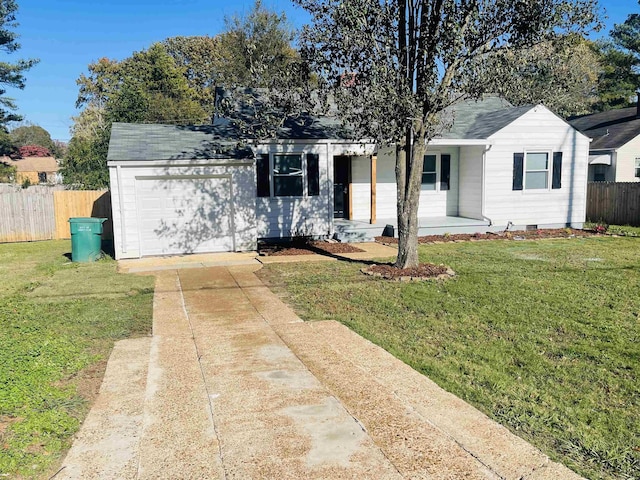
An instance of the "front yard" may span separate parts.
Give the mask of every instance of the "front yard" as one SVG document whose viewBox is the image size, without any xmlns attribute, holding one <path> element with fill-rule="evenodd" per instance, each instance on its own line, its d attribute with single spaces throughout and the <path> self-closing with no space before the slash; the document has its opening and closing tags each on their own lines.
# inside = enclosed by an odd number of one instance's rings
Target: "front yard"
<svg viewBox="0 0 640 480">
<path fill-rule="evenodd" d="M 151 329 L 153 278 L 116 274 L 114 260 L 103 260 L 90 264 L 73 264 L 63 255 L 70 251 L 70 241 L 51 241 L 34 243 L 0 244 L 0 350 L 2 358 L 0 365 L 0 477 L 17 478 L 48 478 L 68 447 L 100 385 L 107 359 L 114 342 L 125 337 L 149 334 Z"/>
<path fill-rule="evenodd" d="M 638 479 L 640 467 L 640 238 L 595 237 L 583 239 L 528 241 L 503 241 L 424 245 L 420 247 L 421 261 L 450 265 L 459 276 L 446 282 L 395 283 L 361 275 L 361 263 L 339 262 L 314 263 L 313 271 L 295 264 L 271 264 L 258 273 L 288 300 L 305 320 L 337 319 L 463 398 L 553 457 L 590 479 Z"/>
</svg>

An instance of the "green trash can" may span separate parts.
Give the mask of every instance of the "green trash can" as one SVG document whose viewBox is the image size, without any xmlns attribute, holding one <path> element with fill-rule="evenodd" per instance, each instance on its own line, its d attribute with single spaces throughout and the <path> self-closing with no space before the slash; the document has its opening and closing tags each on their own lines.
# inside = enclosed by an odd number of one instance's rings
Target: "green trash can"
<svg viewBox="0 0 640 480">
<path fill-rule="evenodd" d="M 69 219 L 70 227 L 72 250 L 72 262 L 93 262 L 101 257 L 101 237 L 103 230 L 103 223 L 108 219 L 104 218 L 74 217 Z"/>
</svg>

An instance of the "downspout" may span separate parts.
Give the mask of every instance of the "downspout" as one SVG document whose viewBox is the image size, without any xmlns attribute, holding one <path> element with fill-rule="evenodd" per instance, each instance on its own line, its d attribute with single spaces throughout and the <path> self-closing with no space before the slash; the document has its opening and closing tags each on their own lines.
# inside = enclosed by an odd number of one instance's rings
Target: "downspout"
<svg viewBox="0 0 640 480">
<path fill-rule="evenodd" d="M 481 214 L 482 220 L 489 222 L 489 226 L 493 226 L 493 221 L 485 215 L 486 192 L 486 188 L 485 184 L 486 180 L 486 153 L 490 150 L 492 145 L 485 146 L 482 157 L 482 168 L 481 191 Z"/>
</svg>

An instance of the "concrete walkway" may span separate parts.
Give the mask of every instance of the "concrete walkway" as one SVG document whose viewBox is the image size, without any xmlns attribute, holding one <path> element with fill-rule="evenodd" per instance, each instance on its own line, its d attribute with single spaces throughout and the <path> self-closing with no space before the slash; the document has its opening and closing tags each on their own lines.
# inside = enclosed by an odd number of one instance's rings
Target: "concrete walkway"
<svg viewBox="0 0 640 480">
<path fill-rule="evenodd" d="M 384 351 L 334 321 L 304 323 L 259 281 L 254 272 L 260 265 L 243 265 L 157 271 L 152 337 L 118 342 L 110 359 L 101 392 L 56 478 L 77 479 L 272 479 L 576 479 L 580 478 L 456 397 L 448 393 Z"/>
</svg>

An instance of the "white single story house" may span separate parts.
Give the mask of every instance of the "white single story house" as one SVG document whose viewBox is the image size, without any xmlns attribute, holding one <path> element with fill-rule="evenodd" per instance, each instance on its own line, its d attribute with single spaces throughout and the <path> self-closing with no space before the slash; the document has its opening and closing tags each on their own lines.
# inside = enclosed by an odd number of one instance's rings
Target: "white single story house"
<svg viewBox="0 0 640 480">
<path fill-rule="evenodd" d="M 277 139 L 241 147 L 228 122 L 210 126 L 183 126 L 113 123 L 108 155 L 116 258 L 134 258 L 153 255 L 254 250 L 259 238 L 285 238 L 297 236 L 336 237 L 343 239 L 365 239 L 381 234 L 386 225 L 396 225 L 395 158 L 391 149 L 376 149 L 375 145 L 342 138 L 337 120 L 324 118 L 302 125 L 294 122 L 284 127 Z M 589 139 L 543 106 L 513 107 L 494 97 L 480 102 L 470 102 L 456 106 L 454 127 L 445 135 L 430 142 L 425 158 L 419 209 L 420 234 L 465 233 L 531 228 L 581 227 L 585 219 Z"/>
<path fill-rule="evenodd" d="M 637 106 L 633 107 L 612 110 L 578 117 L 571 119 L 570 123 L 588 137 L 593 138 L 590 146 L 588 178 L 589 182 L 640 182 L 640 102 Z"/>
</svg>

